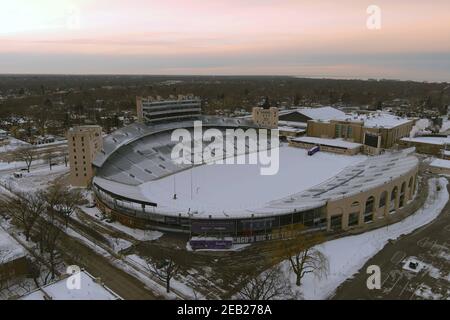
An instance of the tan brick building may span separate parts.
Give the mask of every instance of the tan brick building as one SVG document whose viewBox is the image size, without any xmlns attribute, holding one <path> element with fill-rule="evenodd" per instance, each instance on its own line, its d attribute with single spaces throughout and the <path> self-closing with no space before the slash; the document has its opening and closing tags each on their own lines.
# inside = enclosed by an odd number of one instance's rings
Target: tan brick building
<svg viewBox="0 0 450 320">
<path fill-rule="evenodd" d="M 402 138 L 409 136 L 415 121 L 397 117 L 391 114 L 377 113 L 371 115 L 357 116 L 350 116 L 345 120 L 316 121 L 312 120 L 308 121 L 307 132 L 308 136 L 323 138 L 343 139 L 348 141 L 365 144 L 365 149 L 373 149 L 375 154 L 377 149 L 386 149 L 390 148 Z"/>
<path fill-rule="evenodd" d="M 74 186 L 84 187 L 88 186 L 94 174 L 92 163 L 97 152 L 101 151 L 102 145 L 102 127 L 95 125 L 90 125 L 88 126 L 79 126 L 70 129 L 67 134 L 69 152 L 70 174 L 70 184 Z"/>
<path fill-rule="evenodd" d="M 278 127 L 278 108 L 274 107 L 271 107 L 267 109 L 260 107 L 254 107 L 252 111 L 252 117 L 255 124 L 265 128 L 273 129 Z"/>
</svg>

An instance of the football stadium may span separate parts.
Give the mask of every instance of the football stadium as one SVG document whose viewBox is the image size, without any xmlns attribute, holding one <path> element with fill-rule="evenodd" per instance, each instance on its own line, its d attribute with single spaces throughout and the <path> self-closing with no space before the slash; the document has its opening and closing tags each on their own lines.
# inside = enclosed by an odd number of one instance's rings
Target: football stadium
<svg viewBox="0 0 450 320">
<path fill-rule="evenodd" d="M 413 199 L 417 187 L 418 159 L 412 155 L 414 149 L 388 151 L 376 156 L 340 154 L 320 151 L 314 152 L 285 143 L 276 146 L 279 157 L 279 168 L 276 175 L 260 175 L 260 164 L 211 164 L 195 165 L 174 161 L 172 151 L 176 143 L 171 138 L 174 129 L 184 129 L 194 132 L 194 121 L 201 121 L 204 128 L 214 128 L 223 132 L 228 129 L 259 129 L 251 120 L 197 115 L 184 119 L 149 123 L 137 122 L 118 130 L 103 139 L 103 147 L 93 162 L 95 173 L 92 183 L 98 207 L 106 214 L 126 225 L 134 227 L 186 233 L 193 237 L 232 237 L 234 243 L 244 243 L 267 240 L 281 237 L 298 225 L 309 230 L 345 230 L 360 227 L 387 216 L 406 206 Z M 252 137 L 248 137 L 242 154 L 236 147 L 233 158 L 248 157 L 251 152 Z M 201 151 L 207 142 L 201 139 L 192 141 L 192 157 L 197 145 Z M 255 152 L 269 152 L 260 148 Z M 270 152 L 274 150 L 268 145 Z"/>
</svg>

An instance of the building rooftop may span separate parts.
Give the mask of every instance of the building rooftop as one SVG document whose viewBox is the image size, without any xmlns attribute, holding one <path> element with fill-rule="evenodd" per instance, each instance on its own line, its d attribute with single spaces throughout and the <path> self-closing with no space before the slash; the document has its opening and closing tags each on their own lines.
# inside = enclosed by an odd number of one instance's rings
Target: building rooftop
<svg viewBox="0 0 450 320">
<path fill-rule="evenodd" d="M 69 289 L 66 284 L 67 279 L 63 279 L 53 283 L 44 286 L 31 293 L 24 296 L 19 300 L 121 300 L 123 299 L 101 283 L 97 282 L 95 278 L 84 270 L 79 273 L 80 277 L 80 289 Z"/>
<path fill-rule="evenodd" d="M 24 248 L 0 226 L 0 265 L 26 256 L 26 252 Z"/>
<path fill-rule="evenodd" d="M 387 113 L 383 112 L 378 112 L 365 115 L 361 115 L 357 118 L 364 121 L 364 126 L 368 128 L 391 128 L 411 122 L 412 120 Z"/>
<path fill-rule="evenodd" d="M 450 144 L 450 137 L 446 136 L 442 137 L 432 136 L 422 136 L 424 137 L 417 136 L 419 137 L 409 138 L 402 138 L 401 141 L 409 142 L 413 142 L 429 144 L 441 145 Z"/>
<path fill-rule="evenodd" d="M 325 121 L 334 120 L 342 120 L 347 116 L 344 112 L 329 106 L 324 107 L 312 108 L 300 108 L 296 109 L 284 110 L 279 113 L 280 116 L 297 112 L 313 120 Z"/>
<path fill-rule="evenodd" d="M 329 139 L 313 137 L 305 136 L 303 137 L 294 138 L 290 141 L 299 142 L 320 145 L 336 147 L 350 149 L 359 148 L 363 145 L 359 143 L 355 143 L 339 139 Z"/>
<path fill-rule="evenodd" d="M 434 159 L 430 164 L 430 166 L 442 168 L 449 169 L 450 167 L 450 160 L 438 159 Z"/>
</svg>

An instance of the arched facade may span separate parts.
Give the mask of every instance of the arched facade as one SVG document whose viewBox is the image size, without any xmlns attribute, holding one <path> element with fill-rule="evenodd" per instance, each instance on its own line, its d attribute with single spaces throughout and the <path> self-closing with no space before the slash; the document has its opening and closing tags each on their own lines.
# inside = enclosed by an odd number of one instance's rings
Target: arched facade
<svg viewBox="0 0 450 320">
<path fill-rule="evenodd" d="M 388 214 L 394 214 L 400 209 L 406 206 L 414 197 L 417 181 L 418 168 L 417 167 L 406 174 L 381 185 L 364 192 L 357 193 L 349 197 L 333 201 L 329 201 L 327 205 L 327 210 L 329 217 L 329 221 L 337 219 L 332 217 L 338 214 L 342 216 L 342 229 L 347 230 L 356 227 L 360 227 L 377 220 L 385 218 Z M 336 230 L 336 228 L 329 228 L 329 230 Z"/>
</svg>

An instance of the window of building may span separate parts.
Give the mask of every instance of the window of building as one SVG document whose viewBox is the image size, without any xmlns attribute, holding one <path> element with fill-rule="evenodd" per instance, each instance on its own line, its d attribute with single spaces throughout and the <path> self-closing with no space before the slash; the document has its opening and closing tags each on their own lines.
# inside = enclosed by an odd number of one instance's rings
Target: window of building
<svg viewBox="0 0 450 320">
<path fill-rule="evenodd" d="M 334 231 L 341 230 L 342 228 L 342 215 L 338 215 L 336 216 L 332 216 L 330 220 L 330 226 L 331 230 L 336 230 Z"/>
<path fill-rule="evenodd" d="M 350 213 L 348 217 L 348 226 L 354 226 L 358 225 L 359 219 L 359 212 L 352 212 L 354 213 Z"/>
<path fill-rule="evenodd" d="M 366 202 L 365 208 L 365 212 L 366 214 L 371 213 L 374 211 L 374 204 L 375 200 L 373 196 L 372 196 L 368 198 Z"/>
<path fill-rule="evenodd" d="M 398 188 L 396 187 L 394 187 L 391 193 L 390 202 L 390 212 L 395 211 L 395 206 L 398 190 Z"/>
<path fill-rule="evenodd" d="M 367 199 L 365 207 L 364 220 L 366 223 L 373 221 L 374 206 L 375 200 L 373 196 L 372 196 Z"/>
<path fill-rule="evenodd" d="M 385 206 L 386 205 L 387 197 L 387 191 L 385 191 L 381 194 L 379 204 L 379 208 L 381 208 Z"/>
</svg>

